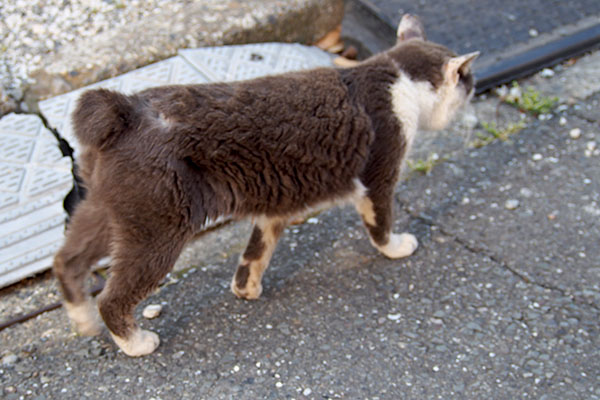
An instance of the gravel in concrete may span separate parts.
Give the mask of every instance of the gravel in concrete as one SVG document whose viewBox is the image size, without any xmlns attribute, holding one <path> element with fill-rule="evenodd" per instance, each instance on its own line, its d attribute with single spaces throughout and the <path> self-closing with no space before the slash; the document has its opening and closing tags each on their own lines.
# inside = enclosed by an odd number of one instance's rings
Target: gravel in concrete
<svg viewBox="0 0 600 400">
<path fill-rule="evenodd" d="M 37 100 L 61 93 L 127 72 L 156 61 L 176 55 L 178 49 L 224 44 L 277 41 L 313 44 L 340 23 L 343 15 L 343 0 L 297 0 L 291 1 L 269 0 L 253 0 L 241 2 L 230 0 L 176 1 L 172 0 L 130 1 L 108 0 L 72 1 L 53 0 L 35 1 L 18 0 L 0 3 L 0 36 L 2 43 L 0 50 L 0 115 L 11 112 L 23 101 L 31 108 Z"/>
</svg>

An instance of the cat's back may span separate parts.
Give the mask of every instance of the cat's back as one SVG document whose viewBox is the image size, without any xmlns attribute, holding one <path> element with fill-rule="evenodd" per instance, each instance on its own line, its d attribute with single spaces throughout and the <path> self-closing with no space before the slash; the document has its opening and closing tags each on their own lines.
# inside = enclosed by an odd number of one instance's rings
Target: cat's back
<svg viewBox="0 0 600 400">
<path fill-rule="evenodd" d="M 324 68 L 309 71 L 272 76 L 232 83 L 175 87 L 146 92 L 155 115 L 165 121 L 163 132 L 171 139 L 167 144 L 172 150 L 172 157 L 182 161 L 191 169 L 185 174 L 192 174 L 213 187 L 227 187 L 238 206 L 249 212 L 265 212 L 269 210 L 290 211 L 352 191 L 355 187 L 355 180 L 367 161 L 372 135 L 369 119 L 350 95 L 338 70 Z"/>
<path fill-rule="evenodd" d="M 208 137 L 223 136 L 229 132 L 242 133 L 253 128 L 265 128 L 290 123 L 304 126 L 312 120 L 332 120 L 341 118 L 342 114 L 348 112 L 350 104 L 347 89 L 340 77 L 339 71 L 329 68 L 321 68 L 308 71 L 296 72 L 262 77 L 251 80 L 225 83 L 168 86 L 149 89 L 138 94 L 148 106 L 150 116 L 160 117 L 172 128 L 194 128 L 195 135 Z"/>
<path fill-rule="evenodd" d="M 313 163 L 331 166 L 332 162 L 344 163 L 342 153 L 348 154 L 355 150 L 364 155 L 369 140 L 368 121 L 351 97 L 337 69 L 322 68 L 309 71 L 270 76 L 240 82 L 166 87 L 143 92 L 152 114 L 162 122 L 164 134 L 172 139 L 179 157 L 190 157 L 200 163 L 217 163 L 242 153 L 250 156 L 268 158 L 276 162 Z"/>
</svg>

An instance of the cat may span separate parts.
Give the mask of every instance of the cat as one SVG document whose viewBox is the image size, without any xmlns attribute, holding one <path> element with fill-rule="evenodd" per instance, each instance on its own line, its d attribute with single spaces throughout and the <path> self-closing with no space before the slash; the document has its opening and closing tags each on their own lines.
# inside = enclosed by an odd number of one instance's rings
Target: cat
<svg viewBox="0 0 600 400">
<path fill-rule="evenodd" d="M 98 310 L 116 344 L 129 356 L 141 356 L 153 352 L 159 344 L 158 334 L 140 329 L 133 316 L 135 306 L 157 287 L 173 265 L 184 245 L 208 223 L 224 216 L 254 218 L 255 226 L 230 285 L 235 296 L 255 300 L 262 292 L 261 280 L 277 241 L 290 219 L 313 208 L 344 201 L 354 202 L 374 246 L 385 256 L 395 259 L 411 255 L 419 245 L 414 235 L 392 233 L 392 196 L 403 158 L 419 129 L 442 129 L 473 94 L 474 82 L 470 67 L 478 53 L 457 56 L 446 47 L 427 41 L 419 18 L 406 14 L 399 25 L 397 45 L 348 69 L 321 68 L 230 83 L 167 86 L 148 89 L 130 96 L 104 89 L 90 90 L 81 95 L 73 115 L 74 132 L 83 148 L 79 161 L 87 196 L 77 207 L 67 228 L 65 243 L 55 257 L 53 269 L 59 281 L 67 313 L 81 334 L 94 335 L 101 331 Z M 98 308 L 84 291 L 84 281 L 92 264 L 109 254 L 112 260 L 107 283 L 97 300 Z"/>
</svg>

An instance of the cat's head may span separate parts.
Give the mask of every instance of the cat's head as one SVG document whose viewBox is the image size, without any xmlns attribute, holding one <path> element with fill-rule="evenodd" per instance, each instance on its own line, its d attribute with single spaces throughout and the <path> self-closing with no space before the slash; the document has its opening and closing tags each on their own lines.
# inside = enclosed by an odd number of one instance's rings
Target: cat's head
<svg viewBox="0 0 600 400">
<path fill-rule="evenodd" d="M 443 129 L 450 121 L 458 109 L 470 99 L 474 92 L 474 80 L 471 67 L 479 52 L 458 56 L 452 51 L 441 45 L 426 40 L 425 32 L 423 26 L 417 17 L 410 15 L 404 15 L 399 25 L 397 33 L 397 44 L 388 53 L 398 67 L 401 79 L 409 78 L 412 84 L 418 85 L 419 89 L 412 100 L 418 102 L 421 109 L 419 124 L 420 128 L 435 130 Z"/>
</svg>

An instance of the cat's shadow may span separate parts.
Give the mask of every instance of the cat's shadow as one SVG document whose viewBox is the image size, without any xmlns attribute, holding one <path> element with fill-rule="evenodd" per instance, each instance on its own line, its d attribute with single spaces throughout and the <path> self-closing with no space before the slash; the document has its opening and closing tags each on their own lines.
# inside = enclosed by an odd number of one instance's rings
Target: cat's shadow
<svg viewBox="0 0 600 400">
<path fill-rule="evenodd" d="M 238 261 L 238 254 L 231 255 L 217 266 L 204 271 L 200 268 L 174 284 L 165 287 L 138 307 L 138 315 L 145 305 L 159 302 L 164 304 L 164 313 L 159 319 L 152 321 L 143 320 L 142 324 L 145 329 L 155 330 L 161 337 L 160 355 L 176 354 L 181 342 L 185 343 L 190 332 L 197 334 L 197 343 L 202 343 L 205 337 L 214 337 L 235 342 L 231 347 L 241 351 L 245 346 L 238 337 L 240 333 L 275 325 L 283 321 L 301 321 L 308 308 L 316 313 L 328 313 L 320 309 L 323 296 L 333 296 L 341 304 L 360 304 L 362 296 L 371 296 L 361 289 L 365 281 L 381 290 L 380 296 L 390 291 L 393 285 L 378 276 L 398 275 L 399 281 L 410 281 L 414 272 L 405 265 L 415 265 L 419 252 L 405 259 L 389 260 L 372 247 L 361 221 L 351 207 L 328 209 L 302 225 L 294 225 L 287 228 L 273 256 L 270 266 L 263 279 L 263 292 L 260 298 L 252 301 L 238 299 L 230 292 L 229 283 Z M 428 246 L 431 241 L 429 226 L 396 208 L 396 231 L 409 231 L 415 233 L 423 246 Z M 432 266 L 422 263 L 418 274 L 426 273 Z M 190 351 L 205 349 L 203 344 L 195 344 Z"/>
</svg>

